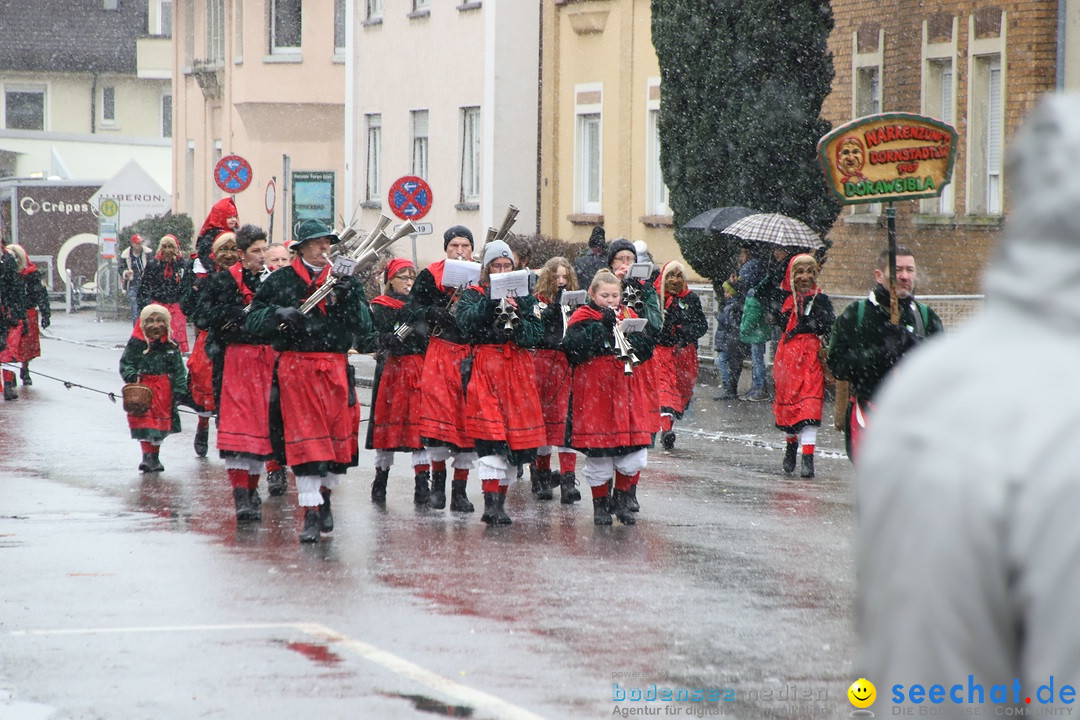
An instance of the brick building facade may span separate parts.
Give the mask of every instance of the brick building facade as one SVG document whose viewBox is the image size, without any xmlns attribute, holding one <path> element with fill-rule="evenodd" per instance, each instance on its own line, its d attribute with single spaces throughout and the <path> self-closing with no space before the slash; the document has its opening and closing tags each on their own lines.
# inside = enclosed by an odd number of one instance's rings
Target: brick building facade
<svg viewBox="0 0 1080 720">
<path fill-rule="evenodd" d="M 1055 89 L 1059 9 L 1057 0 L 1017 0 L 993 4 L 971 0 L 881 1 L 869 4 L 858 0 L 832 0 L 835 26 L 829 41 L 837 77 L 821 112 L 835 126 L 870 113 L 897 111 L 915 112 L 945 120 L 956 127 L 959 137 L 952 184 L 939 199 L 896 202 L 898 243 L 911 247 L 919 259 L 919 290 L 921 294 L 968 294 L 981 292 L 981 275 L 1002 229 L 1008 206 L 1004 158 L 1009 139 L 1042 94 Z M 886 246 L 884 204 L 846 206 L 829 234 L 833 244 L 822 280 L 833 294 L 865 293 L 877 253 Z"/>
</svg>

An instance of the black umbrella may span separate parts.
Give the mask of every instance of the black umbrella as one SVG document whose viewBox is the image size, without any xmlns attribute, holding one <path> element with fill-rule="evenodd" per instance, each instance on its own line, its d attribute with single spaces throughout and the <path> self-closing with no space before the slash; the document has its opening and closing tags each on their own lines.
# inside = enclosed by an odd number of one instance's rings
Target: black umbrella
<svg viewBox="0 0 1080 720">
<path fill-rule="evenodd" d="M 730 206 L 710 209 L 696 216 L 683 225 L 683 229 L 691 229 L 715 232 L 722 232 L 725 228 L 744 217 L 754 214 L 758 211 L 739 206 Z"/>
</svg>

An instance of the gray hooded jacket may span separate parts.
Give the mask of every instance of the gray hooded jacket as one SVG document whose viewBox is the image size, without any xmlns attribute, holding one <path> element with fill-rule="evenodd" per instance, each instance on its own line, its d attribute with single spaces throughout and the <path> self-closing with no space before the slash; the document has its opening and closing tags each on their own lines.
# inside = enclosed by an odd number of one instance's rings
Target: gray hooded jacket
<svg viewBox="0 0 1080 720">
<path fill-rule="evenodd" d="M 1080 696 L 1080 223 L 1077 219 L 1080 197 L 1080 98 L 1059 96 L 1042 103 L 1014 139 L 1009 169 L 1013 205 L 1007 229 L 985 278 L 986 309 L 962 329 L 907 356 L 884 385 L 857 466 L 858 543 L 857 572 L 862 646 L 857 672 L 877 685 L 877 700 L 872 708 L 879 717 L 893 715 L 893 704 L 910 705 L 910 685 L 943 686 L 944 698 L 936 704 L 926 696 L 921 705 L 943 717 L 960 717 L 977 708 L 993 718 L 998 712 L 991 698 L 992 685 L 1008 685 L 1008 704 L 1017 698 L 1028 711 L 1069 708 L 1080 717 L 1080 707 L 1059 702 L 1062 686 L 1071 685 Z M 1040 705 L 1046 694 L 1053 675 L 1053 705 Z M 894 703 L 897 684 L 905 703 Z"/>
</svg>

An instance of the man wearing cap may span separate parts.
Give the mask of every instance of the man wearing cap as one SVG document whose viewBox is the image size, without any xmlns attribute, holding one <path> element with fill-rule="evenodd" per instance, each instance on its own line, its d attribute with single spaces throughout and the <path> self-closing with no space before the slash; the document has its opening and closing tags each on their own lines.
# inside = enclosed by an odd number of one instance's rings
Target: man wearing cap
<svg viewBox="0 0 1080 720">
<path fill-rule="evenodd" d="M 275 350 L 280 351 L 271 394 L 278 402 L 285 458 L 296 476 L 299 503 L 304 512 L 300 543 L 318 542 L 322 533 L 334 529 L 329 497 L 348 467 L 358 464 L 358 428 L 355 423 L 357 399 L 346 352 L 357 342 L 365 345 L 372 335 L 372 321 L 361 284 L 355 277 L 341 277 L 332 291 L 305 315 L 298 308 L 315 290 L 329 280 L 331 267 L 327 254 L 338 238 L 321 220 L 304 219 L 294 227 L 296 257 L 291 264 L 271 274 L 256 290 L 245 325 L 253 335 L 270 339 Z M 275 424 L 275 413 L 271 410 L 271 423 Z"/>
<path fill-rule="evenodd" d="M 421 380 L 423 395 L 421 402 L 420 433 L 424 448 L 428 450 L 431 467 L 431 488 L 422 487 L 418 478 L 413 501 L 438 509 L 445 508 L 446 460 L 453 456 L 453 475 L 450 510 L 461 512 L 473 512 L 474 507 L 466 495 L 467 480 L 477 458 L 472 440 L 465 432 L 465 398 L 460 363 L 472 353 L 470 346 L 456 323 L 454 310 L 463 289 L 444 286 L 442 281 L 445 264 L 445 258 L 432 264 L 418 274 L 404 311 L 405 320 L 419 331 L 429 333 L 429 339 Z M 467 227 L 457 225 L 444 232 L 444 248 L 446 259 L 470 261 L 474 247 L 472 234 Z"/>
<path fill-rule="evenodd" d="M 574 261 L 574 268 L 580 287 L 587 288 L 591 282 L 594 275 L 601 269 L 607 266 L 606 259 L 607 244 L 605 232 L 603 226 L 595 226 L 592 231 L 588 243 L 588 253 Z"/>
<path fill-rule="evenodd" d="M 146 263 L 151 255 L 150 251 L 146 248 L 140 235 L 134 233 L 130 239 L 130 245 L 120 254 L 121 282 L 121 287 L 127 296 L 131 307 L 133 325 L 138 322 L 139 317 L 138 298 L 138 291 Z"/>
</svg>

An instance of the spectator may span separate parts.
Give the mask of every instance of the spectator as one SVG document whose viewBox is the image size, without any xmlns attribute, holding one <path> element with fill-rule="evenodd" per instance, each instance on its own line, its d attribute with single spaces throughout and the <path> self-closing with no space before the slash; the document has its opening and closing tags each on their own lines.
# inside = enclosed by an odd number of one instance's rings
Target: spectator
<svg viewBox="0 0 1080 720">
<path fill-rule="evenodd" d="M 729 276 L 729 281 L 745 304 L 746 297 L 756 296 L 763 309 L 767 311 L 773 304 L 768 291 L 760 289 L 768 276 L 766 262 L 754 254 L 752 244 L 744 243 L 740 248 L 738 257 L 739 271 Z M 752 378 L 750 387 L 743 399 L 751 401 L 765 401 L 769 399 L 766 387 L 766 366 L 765 362 L 767 335 L 766 340 L 747 343 L 751 360 Z"/>
<path fill-rule="evenodd" d="M 845 418 L 846 445 L 849 458 L 854 461 L 860 435 L 865 427 L 876 391 L 883 379 L 904 354 L 929 336 L 943 331 L 942 321 L 932 309 L 914 299 L 916 283 L 916 265 L 914 252 L 902 246 L 896 249 L 896 293 L 900 310 L 899 325 L 890 322 L 890 294 L 887 288 L 889 252 L 885 250 L 879 254 L 874 274 L 876 284 L 867 298 L 850 304 L 836 321 L 829 347 L 827 365 L 837 379 L 850 382 L 849 405 Z"/>
<path fill-rule="evenodd" d="M 574 261 L 574 269 L 581 287 L 585 288 L 589 286 L 594 275 L 601 269 L 608 267 L 607 256 L 607 246 L 605 232 L 603 226 L 595 226 L 592 231 L 588 243 L 589 253 Z"/>
<path fill-rule="evenodd" d="M 1080 683 L 1075 597 L 1080 596 L 1080 541 L 1075 510 L 1080 499 L 1080 482 L 1071 435 L 1080 424 L 1080 305 L 1076 302 L 1080 247 L 1075 211 L 1080 195 L 1075 169 L 1080 163 L 1080 98 L 1060 95 L 1043 101 L 1011 141 L 1006 176 L 1011 180 L 1009 224 L 984 278 L 985 309 L 956 333 L 927 344 L 892 372 L 877 395 L 878 406 L 856 464 L 858 607 L 860 611 L 861 650 L 855 675 L 908 690 L 892 706 L 892 716 L 918 711 L 913 684 L 964 683 L 963 702 L 992 705 L 937 704 L 938 717 L 959 718 L 984 708 L 987 715 L 1012 714 L 1015 685 L 1021 715 L 1027 695 L 1029 716 L 1044 702 L 1043 713 L 1065 714 L 1073 701 L 1062 692 L 1049 699 L 1039 685 L 1051 683 L 1058 691 Z M 1008 700 L 995 699 L 992 688 L 1009 687 Z"/>
<path fill-rule="evenodd" d="M 726 400 L 738 398 L 737 390 L 743 362 L 749 347 L 739 340 L 739 328 L 742 312 L 742 301 L 733 285 L 729 281 L 722 284 L 723 300 L 720 310 L 716 313 L 717 327 L 714 337 L 715 363 L 721 376 L 721 392 L 715 396 L 713 400 Z"/>
<path fill-rule="evenodd" d="M 130 245 L 121 253 L 119 269 L 121 273 L 120 282 L 121 289 L 126 295 L 130 305 L 133 326 L 139 321 L 138 291 L 146 264 L 152 256 L 151 250 L 146 247 L 140 235 L 134 233 L 130 239 Z"/>
</svg>

